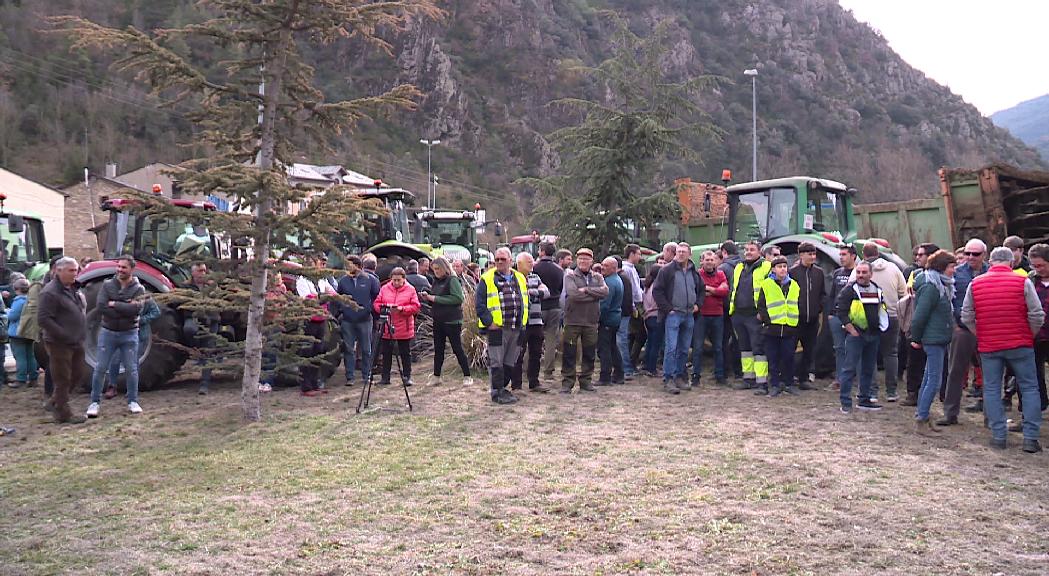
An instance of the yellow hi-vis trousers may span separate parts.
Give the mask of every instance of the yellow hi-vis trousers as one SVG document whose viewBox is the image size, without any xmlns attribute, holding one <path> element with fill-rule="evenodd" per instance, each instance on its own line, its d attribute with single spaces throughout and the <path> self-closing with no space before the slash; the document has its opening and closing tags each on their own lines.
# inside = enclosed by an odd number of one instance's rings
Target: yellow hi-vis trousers
<svg viewBox="0 0 1049 576">
<path fill-rule="evenodd" d="M 737 314 L 732 316 L 732 326 L 735 331 L 741 354 L 741 363 L 744 380 L 752 380 L 762 386 L 767 383 L 769 369 L 767 358 L 764 353 L 764 342 L 760 323 L 755 315 L 745 314 Z"/>
</svg>

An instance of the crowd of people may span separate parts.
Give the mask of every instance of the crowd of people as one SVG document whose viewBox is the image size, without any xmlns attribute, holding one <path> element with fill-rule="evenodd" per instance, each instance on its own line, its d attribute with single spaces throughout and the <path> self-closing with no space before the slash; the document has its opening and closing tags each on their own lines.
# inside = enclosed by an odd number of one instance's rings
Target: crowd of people
<svg viewBox="0 0 1049 576">
<path fill-rule="evenodd" d="M 318 343 L 301 353 L 311 358 L 323 353 L 329 319 L 339 326 L 346 386 L 369 382 L 377 369 L 380 386 L 391 382 L 395 357 L 402 385 L 412 386 L 412 345 L 420 312 L 432 317 L 434 362 L 428 385 L 441 385 L 449 347 L 466 385 L 474 381 L 463 343 L 465 309 L 472 306 L 486 344 L 490 397 L 495 404 L 513 404 L 526 386 L 530 393 L 587 393 L 644 378 L 657 381 L 671 396 L 689 391 L 702 383 L 708 346 L 714 385 L 775 397 L 815 389 L 816 356 L 822 330 L 829 330 L 834 352 L 833 387 L 838 391 L 841 413 L 881 410 L 877 367 L 883 366 L 884 401 L 915 408 L 916 434 L 933 435 L 957 423 L 967 382 L 976 401 L 965 410 L 983 412 L 993 448 L 1006 448 L 1008 431 L 1023 432 L 1023 450 L 1038 453 L 1041 412 L 1049 407 L 1043 370 L 1049 358 L 1049 245 L 1036 244 L 1024 255 L 1024 240 L 1012 236 L 992 251 L 978 238 L 953 253 L 925 243 L 915 248 L 913 264 L 903 271 L 883 257 L 876 243 L 839 247 L 840 266 L 828 276 L 818 264 L 818 246 L 805 242 L 797 246 L 793 266 L 779 246 L 728 242 L 696 256 L 688 243 L 667 243 L 653 263 L 645 267 L 637 244 L 598 261 L 591 249 L 564 250 L 547 241 L 539 245 L 539 258 L 500 247 L 484 272 L 474 264 L 445 258 L 411 260 L 387 270 L 388 282 L 380 283 L 375 256 L 348 256 L 342 275 L 315 279 L 296 275 L 292 295 L 307 300 L 333 294 L 302 329 Z M 15 387 L 36 381 L 40 355 L 44 355 L 47 405 L 59 422 L 83 421 L 69 406 L 70 389 L 84 379 L 85 297 L 75 284 L 79 264 L 73 258 L 57 258 L 45 283 L 15 277 L 7 331 L 17 364 Z M 100 329 L 87 418 L 99 416 L 102 399 L 116 397 L 114 384 L 123 366 L 128 410 L 138 414 L 138 352 L 160 310 L 134 276 L 135 259 L 125 255 L 117 261 L 117 274 L 101 284 L 96 300 Z M 214 347 L 220 323 L 217 313 L 190 315 L 187 320 L 200 348 Z M 325 394 L 326 383 L 315 362 L 306 362 L 299 377 L 303 396 Z M 276 273 L 267 295 L 267 313 L 271 320 L 291 291 Z M 205 263 L 194 263 L 188 288 L 206 292 L 209 282 Z M 277 355 L 266 348 L 260 391 L 270 391 Z M 203 368 L 198 392 L 207 394 L 212 370 Z M 930 412 L 937 396 L 943 401 L 943 417 L 934 421 Z M 1017 396 L 1017 421 L 1005 419 Z M 303 264 L 327 269 L 323 257 Z M 907 396 L 898 396 L 898 381 L 903 380 Z M 36 342 L 44 354 L 32 354 Z"/>
</svg>

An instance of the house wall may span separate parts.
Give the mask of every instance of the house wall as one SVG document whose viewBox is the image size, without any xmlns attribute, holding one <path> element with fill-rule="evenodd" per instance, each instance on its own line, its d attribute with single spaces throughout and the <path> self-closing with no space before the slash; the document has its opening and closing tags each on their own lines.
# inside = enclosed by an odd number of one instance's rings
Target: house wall
<svg viewBox="0 0 1049 576">
<path fill-rule="evenodd" d="M 96 259 L 101 256 L 96 236 L 90 229 L 108 222 L 108 213 L 100 209 L 100 199 L 105 196 L 117 196 L 128 187 L 117 182 L 92 176 L 90 190 L 82 183 L 62 189 L 67 195 L 65 205 L 65 254 L 79 259 L 87 257 Z"/>
<path fill-rule="evenodd" d="M 66 224 L 64 206 L 65 197 L 61 192 L 27 179 L 12 172 L 0 168 L 0 191 L 7 196 L 3 206 L 6 212 L 39 217 L 43 222 L 45 233 L 49 247 L 62 247 L 64 243 Z"/>
</svg>

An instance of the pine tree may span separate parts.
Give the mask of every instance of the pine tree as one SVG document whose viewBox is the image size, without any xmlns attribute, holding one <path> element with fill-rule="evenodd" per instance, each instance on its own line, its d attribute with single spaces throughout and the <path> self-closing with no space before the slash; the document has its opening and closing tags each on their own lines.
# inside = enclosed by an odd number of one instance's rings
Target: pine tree
<svg viewBox="0 0 1049 576">
<path fill-rule="evenodd" d="M 307 43 L 327 43 L 350 38 L 392 56 L 393 46 L 385 37 L 402 29 L 415 18 L 436 18 L 443 15 L 432 0 L 371 1 L 367 0 L 200 0 L 198 8 L 210 17 L 202 23 L 147 33 L 134 28 L 112 29 L 75 16 L 55 17 L 51 22 L 71 36 L 74 49 L 107 49 L 120 56 L 113 64 L 118 70 L 132 72 L 168 103 L 193 109 L 185 115 L 193 121 L 197 140 L 210 150 L 209 157 L 183 162 L 177 175 L 184 193 L 203 196 L 215 194 L 229 198 L 248 214 L 211 215 L 209 225 L 236 238 L 248 238 L 252 255 L 242 268 L 244 278 L 250 278 L 242 387 L 243 416 L 252 422 L 262 418 L 258 390 L 263 342 L 262 333 L 269 273 L 278 265 L 294 239 L 311 238 L 315 249 L 339 249 L 326 241 L 336 232 L 352 228 L 354 214 L 381 209 L 373 203 L 362 201 L 340 186 L 312 198 L 306 209 L 292 215 L 285 207 L 303 202 L 307 192 L 289 185 L 285 167 L 292 162 L 297 137 L 304 135 L 322 144 L 373 114 L 414 107 L 419 93 L 412 85 L 397 85 L 382 95 L 329 103 L 314 85 L 314 68 L 303 60 L 301 48 Z M 173 46 L 187 46 L 188 40 L 210 42 L 214 49 L 230 52 L 222 81 L 206 75 Z M 302 319 L 300 309 L 291 320 Z"/>
<path fill-rule="evenodd" d="M 552 223 L 565 246 L 589 246 L 599 254 L 615 253 L 634 239 L 628 221 L 645 228 L 678 219 L 681 211 L 671 187 L 657 182 L 663 160 L 675 156 L 700 164 L 701 160 L 686 144 L 693 137 L 718 139 L 720 135 L 697 104 L 696 95 L 715 86 L 719 79 L 705 75 L 676 82 L 666 77 L 664 59 L 669 52 L 668 25 L 660 23 L 646 39 L 635 35 L 619 15 L 606 11 L 605 15 L 614 30 L 615 55 L 594 67 L 572 65 L 568 69 L 592 81 L 601 99 L 562 98 L 549 104 L 577 111 L 584 117 L 580 124 L 559 129 L 548 136 L 563 158 L 558 172 L 549 177 L 524 179 L 520 182 L 535 187 L 544 198 L 538 216 Z"/>
</svg>

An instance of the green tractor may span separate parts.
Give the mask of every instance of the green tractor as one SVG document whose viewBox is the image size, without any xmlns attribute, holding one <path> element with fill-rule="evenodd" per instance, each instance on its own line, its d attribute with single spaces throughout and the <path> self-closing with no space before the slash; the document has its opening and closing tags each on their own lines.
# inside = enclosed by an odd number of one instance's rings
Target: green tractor
<svg viewBox="0 0 1049 576">
<path fill-rule="evenodd" d="M 797 247 L 803 242 L 812 242 L 819 252 L 819 263 L 828 274 L 840 265 L 838 250 L 842 244 L 854 244 L 858 251 L 867 240 L 858 238 L 852 207 L 855 190 L 839 182 L 826 179 L 798 176 L 737 184 L 727 187 L 728 211 L 726 219 L 710 221 L 699 226 L 690 227 L 690 237 L 708 240 L 692 247 L 695 260 L 705 250 L 715 250 L 723 240 L 730 239 L 740 244 L 752 240 L 780 246 L 782 253 L 793 261 L 797 255 Z M 870 239 L 878 244 L 883 258 L 896 264 L 902 269 L 907 265 L 891 249 L 886 241 L 879 239 Z"/>
<path fill-rule="evenodd" d="M 381 181 L 377 181 L 376 188 L 356 192 L 362 198 L 379 200 L 387 212 L 383 214 L 361 214 L 357 227 L 365 230 L 364 234 L 354 233 L 339 234 L 333 241 L 346 254 L 357 254 L 372 253 L 381 261 L 394 262 L 407 259 L 416 259 L 429 256 L 428 252 L 411 243 L 412 236 L 409 213 L 415 197 L 410 191 L 399 188 L 381 188 Z M 332 254 L 329 258 L 329 267 L 339 269 L 345 266 L 338 254 Z M 388 268 L 380 265 L 380 273 Z"/>
<path fill-rule="evenodd" d="M 12 273 L 21 273 L 31 281 L 42 280 L 48 269 L 49 255 L 42 221 L 38 218 L 26 215 L 4 213 L 0 207 L 0 291 L 9 290 Z"/>
<path fill-rule="evenodd" d="M 465 210 L 461 211 L 449 210 L 426 210 L 415 213 L 416 223 L 414 231 L 414 238 L 416 245 L 433 256 L 441 256 L 466 262 L 476 262 L 483 268 L 491 258 L 491 253 L 487 244 L 479 244 L 477 238 L 479 224 L 477 212 Z"/>
</svg>

